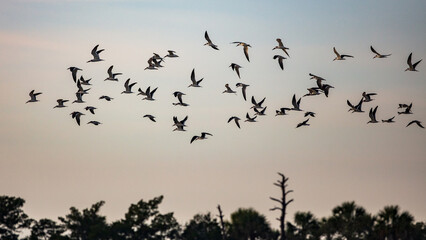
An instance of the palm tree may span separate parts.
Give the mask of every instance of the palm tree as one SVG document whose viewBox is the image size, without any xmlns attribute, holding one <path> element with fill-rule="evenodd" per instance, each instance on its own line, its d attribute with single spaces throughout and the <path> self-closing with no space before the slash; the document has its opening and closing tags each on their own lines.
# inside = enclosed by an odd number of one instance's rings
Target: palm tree
<svg viewBox="0 0 426 240">
<path fill-rule="evenodd" d="M 353 202 L 345 202 L 341 205 L 336 207 L 332 210 L 332 216 L 327 220 L 333 230 L 334 234 L 337 238 L 341 238 L 349 240 L 368 239 L 372 234 L 373 230 L 374 218 L 369 215 L 363 207 L 357 205 Z"/>
<path fill-rule="evenodd" d="M 387 206 L 382 210 L 378 212 L 376 223 L 376 232 L 378 235 L 379 239 L 397 240 L 400 239 L 408 239 L 413 231 L 414 227 L 414 220 L 413 216 L 409 213 L 405 211 L 401 213 L 398 206 Z"/>
<path fill-rule="evenodd" d="M 277 239 L 278 233 L 272 230 L 264 215 L 261 214 L 252 208 L 245 209 L 241 208 L 231 214 L 230 239 L 235 240 L 254 240 L 258 239 L 267 240 Z"/>
<path fill-rule="evenodd" d="M 319 239 L 319 230 L 320 226 L 318 221 L 311 212 L 296 212 L 294 217 L 294 221 L 295 225 L 290 224 L 292 223 L 287 222 L 288 239 L 299 239 L 310 240 Z"/>
<path fill-rule="evenodd" d="M 214 217 L 213 218 L 210 212 L 206 214 L 196 214 L 190 222 L 186 224 L 181 237 L 184 240 L 197 240 L 201 239 L 212 240 L 221 240 L 223 239 L 222 235 L 222 231 L 218 222 Z"/>
</svg>

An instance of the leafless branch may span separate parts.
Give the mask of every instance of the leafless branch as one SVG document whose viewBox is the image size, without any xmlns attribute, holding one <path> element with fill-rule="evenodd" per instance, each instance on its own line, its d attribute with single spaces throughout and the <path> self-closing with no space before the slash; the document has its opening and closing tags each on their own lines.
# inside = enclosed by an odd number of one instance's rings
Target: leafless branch
<svg viewBox="0 0 426 240">
<path fill-rule="evenodd" d="M 288 190 L 285 194 L 287 195 L 288 194 L 294 191 L 292 190 Z"/>
<path fill-rule="evenodd" d="M 281 204 L 284 203 L 280 200 L 272 197 L 269 198 L 272 200 L 278 202 Z"/>
<path fill-rule="evenodd" d="M 290 200 L 285 203 L 286 206 L 295 200 L 293 199 Z"/>
</svg>

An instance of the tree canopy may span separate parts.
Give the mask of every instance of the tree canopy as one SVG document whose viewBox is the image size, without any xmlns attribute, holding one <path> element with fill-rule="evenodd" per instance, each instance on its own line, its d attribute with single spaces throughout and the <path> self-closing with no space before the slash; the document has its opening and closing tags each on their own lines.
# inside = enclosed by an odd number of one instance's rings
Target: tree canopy
<svg viewBox="0 0 426 240">
<path fill-rule="evenodd" d="M 24 199 L 18 197 L 0 196 L 0 239 L 5 240 L 14 240 L 18 239 L 21 230 L 28 228 L 30 225 L 31 221 L 22 209 L 23 205 L 24 205 L 25 201 Z"/>
<path fill-rule="evenodd" d="M 222 240 L 222 234 L 220 226 L 217 220 L 213 217 L 210 212 L 206 214 L 197 214 L 186 224 L 182 234 L 182 240 L 197 240 L 201 239 L 212 240 Z"/>
<path fill-rule="evenodd" d="M 108 224 L 105 216 L 101 215 L 100 211 L 105 202 L 100 201 L 85 209 L 81 210 L 71 206 L 70 212 L 63 217 L 59 217 L 59 223 L 49 219 L 32 220 L 22 210 L 25 201 L 18 197 L 0 196 L 0 240 L 128 240 L 161 240 L 166 239 L 197 240 L 275 240 L 279 238 L 279 231 L 272 229 L 266 217 L 252 208 L 240 208 L 231 213 L 228 220 L 224 217 L 224 229 L 221 228 L 220 220 L 210 213 L 202 214 L 197 214 L 184 225 L 180 225 L 174 217 L 173 212 L 161 213 L 159 207 L 163 200 L 163 195 L 147 201 L 141 200 L 131 205 L 123 218 Z M 424 222 L 415 222 L 414 218 L 408 211 L 401 211 L 398 206 L 386 206 L 375 215 L 368 213 L 362 206 L 358 206 L 355 202 L 345 202 L 333 208 L 329 217 L 317 218 L 310 212 L 296 212 L 292 222 L 286 222 L 286 238 L 290 240 L 318 240 L 322 239 L 333 240 L 359 240 L 426 240 L 426 226 Z M 23 232 L 29 232 L 26 236 Z"/>
</svg>

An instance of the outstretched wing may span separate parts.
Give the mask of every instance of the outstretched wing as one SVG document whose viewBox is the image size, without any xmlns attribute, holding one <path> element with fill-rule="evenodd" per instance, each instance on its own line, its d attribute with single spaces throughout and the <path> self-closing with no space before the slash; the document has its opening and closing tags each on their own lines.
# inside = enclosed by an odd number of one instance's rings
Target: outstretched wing
<svg viewBox="0 0 426 240">
<path fill-rule="evenodd" d="M 98 55 L 97 50 L 97 49 L 99 45 L 97 45 L 92 49 L 91 53 L 95 59 Z"/>
<path fill-rule="evenodd" d="M 379 55 L 380 55 L 371 45 L 370 47 L 371 51 L 376 54 Z"/>
<path fill-rule="evenodd" d="M 340 55 L 335 48 L 334 46 L 333 49 L 333 50 L 335 54 L 339 57 L 342 57 Z"/>
<path fill-rule="evenodd" d="M 246 45 L 244 45 L 244 53 L 246 57 L 246 58 L 250 63 L 248 52 L 248 46 Z"/>
<path fill-rule="evenodd" d="M 212 41 L 211 41 L 207 32 L 208 31 L 205 31 L 205 35 L 204 36 L 206 40 L 210 43 L 212 43 Z"/>
<path fill-rule="evenodd" d="M 411 57 L 412 59 L 412 54 L 411 52 L 407 60 L 407 63 L 411 69 L 413 67 Z"/>
<path fill-rule="evenodd" d="M 413 65 L 414 70 L 416 67 L 422 60 L 419 60 L 419 61 L 414 64 Z"/>
<path fill-rule="evenodd" d="M 192 82 L 195 84 L 196 84 L 195 75 L 195 69 L 193 69 L 191 73 L 191 77 L 190 77 Z"/>
</svg>

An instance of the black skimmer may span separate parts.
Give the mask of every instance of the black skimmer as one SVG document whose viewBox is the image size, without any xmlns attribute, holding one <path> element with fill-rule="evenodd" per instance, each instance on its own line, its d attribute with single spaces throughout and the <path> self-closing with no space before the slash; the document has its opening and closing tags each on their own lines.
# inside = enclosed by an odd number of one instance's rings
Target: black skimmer
<svg viewBox="0 0 426 240">
<path fill-rule="evenodd" d="M 209 36 L 207 32 L 208 31 L 205 31 L 205 35 L 204 36 L 207 42 L 207 43 L 203 44 L 206 45 L 207 45 L 211 47 L 216 50 L 219 50 L 217 45 L 213 44 L 209 37 Z"/>
<path fill-rule="evenodd" d="M 104 61 L 103 59 L 100 59 L 99 55 L 103 50 L 104 52 L 104 49 L 98 50 L 97 50 L 99 45 L 97 45 L 92 49 L 91 53 L 93 57 L 94 58 L 88 61 L 87 62 L 87 63 L 91 62 L 95 62 Z"/>
<path fill-rule="evenodd" d="M 416 66 L 422 61 L 422 59 L 413 64 L 412 63 L 412 54 L 411 52 L 407 60 L 408 67 L 409 66 L 405 71 L 419 71 L 417 70 L 416 70 Z"/>
<path fill-rule="evenodd" d="M 35 94 L 35 90 L 32 90 L 29 94 L 29 95 L 31 99 L 26 102 L 26 103 L 33 102 L 37 102 L 40 100 L 37 100 L 37 96 L 43 93 L 40 92 L 36 93 Z"/>
<path fill-rule="evenodd" d="M 353 58 L 354 57 L 350 55 L 346 55 L 344 54 L 340 55 L 335 48 L 334 46 L 333 49 L 333 50 L 336 55 L 336 59 L 335 57 L 333 61 L 336 60 L 346 60 L 345 57 L 349 57 Z"/>
<path fill-rule="evenodd" d="M 202 136 L 193 136 L 191 139 L 190 143 L 192 144 L 192 142 L 194 142 L 196 140 L 202 140 L 207 139 L 207 135 L 212 136 L 214 135 L 211 134 L 206 132 L 202 132 L 201 135 Z"/>
<path fill-rule="evenodd" d="M 283 50 L 286 54 L 289 58 L 290 57 L 287 51 L 285 51 L 290 49 L 286 47 L 283 45 L 283 44 L 281 39 L 279 38 L 277 38 L 276 41 L 278 42 L 278 46 L 276 46 L 271 50 L 279 49 Z"/>
</svg>

